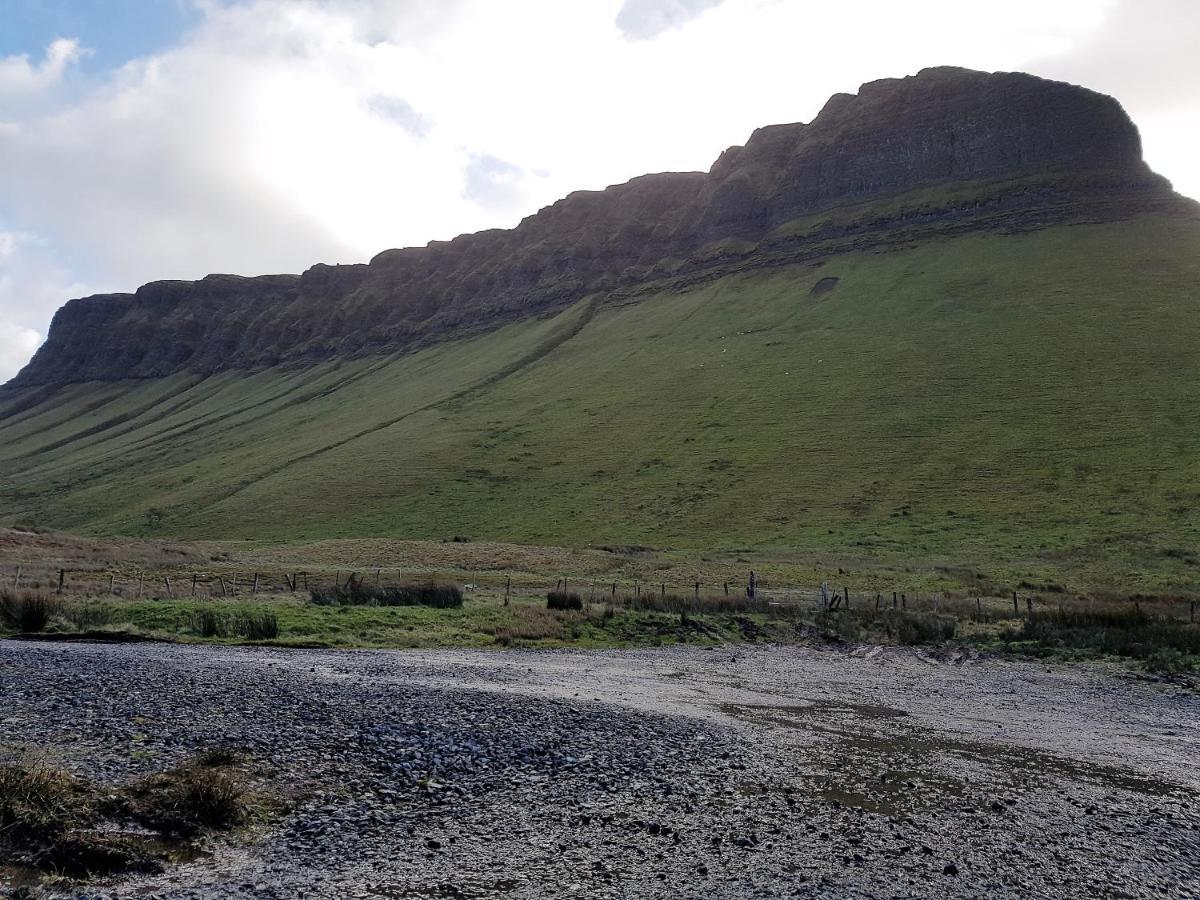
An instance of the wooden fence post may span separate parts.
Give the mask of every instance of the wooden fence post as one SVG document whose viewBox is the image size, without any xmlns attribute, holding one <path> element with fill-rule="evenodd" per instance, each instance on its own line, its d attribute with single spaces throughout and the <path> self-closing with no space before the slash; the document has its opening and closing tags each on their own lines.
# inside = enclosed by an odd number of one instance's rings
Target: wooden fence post
<svg viewBox="0 0 1200 900">
<path fill-rule="evenodd" d="M 173 593 L 169 577 L 165 576 L 163 578 L 167 590 L 168 596 L 173 598 Z"/>
<path fill-rule="evenodd" d="M 898 608 L 898 599 L 897 592 L 893 592 L 893 609 Z"/>
<path fill-rule="evenodd" d="M 726 580 L 723 585 L 724 589 L 724 593 L 727 598 L 729 595 L 729 584 Z"/>
<path fill-rule="evenodd" d="M 143 592 L 144 582 L 144 571 L 139 573 L 139 578 L 138 585 L 137 596 L 140 600 Z"/>
<path fill-rule="evenodd" d="M 22 573 L 22 566 L 18 565 L 14 579 L 13 584 L 14 589 L 18 588 L 21 579 Z"/>
<path fill-rule="evenodd" d="M 660 583 L 660 595 L 661 599 L 665 600 L 665 583 Z"/>
<path fill-rule="evenodd" d="M 222 598 L 227 596 L 226 586 L 223 576 L 218 575 L 218 582 L 220 587 Z"/>
<path fill-rule="evenodd" d="M 253 577 L 252 595 L 256 595 L 258 590 L 259 578 L 259 574 L 256 572 Z"/>
<path fill-rule="evenodd" d="M 1027 610 L 1028 614 L 1032 616 L 1033 608 L 1033 600 L 1032 596 L 1026 598 Z"/>
<path fill-rule="evenodd" d="M 194 598 L 195 597 L 197 582 L 197 574 L 193 573 L 191 580 L 191 585 L 190 596 Z"/>
<path fill-rule="evenodd" d="M 506 577 L 506 585 L 505 590 L 504 605 L 507 607 L 510 603 L 511 575 Z"/>
<path fill-rule="evenodd" d="M 849 595 L 848 588 L 844 586 L 843 589 L 844 596 L 846 609 L 850 609 L 850 599 Z"/>
<path fill-rule="evenodd" d="M 109 586 L 108 593 L 111 595 L 114 591 L 114 579 L 115 577 L 113 573 L 109 573 Z"/>
<path fill-rule="evenodd" d="M 881 601 L 881 594 L 877 593 L 876 597 L 875 606 L 875 610 L 878 611 L 880 607 Z"/>
<path fill-rule="evenodd" d="M 907 606 L 906 601 L 906 595 L 902 592 L 900 596 L 902 610 L 906 610 Z"/>
<path fill-rule="evenodd" d="M 59 572 L 58 579 L 57 593 L 61 595 L 64 589 L 65 569 L 60 568 Z"/>
<path fill-rule="evenodd" d="M 700 583 L 698 580 L 694 585 L 694 598 L 698 603 L 699 595 Z"/>
<path fill-rule="evenodd" d="M 1017 592 L 1013 591 L 1012 594 L 1012 600 L 1013 604 L 1014 616 L 1019 616 L 1019 612 Z"/>
</svg>

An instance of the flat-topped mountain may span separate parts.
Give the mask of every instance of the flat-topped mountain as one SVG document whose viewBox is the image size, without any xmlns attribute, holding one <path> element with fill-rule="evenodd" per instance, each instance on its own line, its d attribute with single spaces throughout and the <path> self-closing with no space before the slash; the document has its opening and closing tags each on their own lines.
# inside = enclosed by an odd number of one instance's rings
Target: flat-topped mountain
<svg viewBox="0 0 1200 900">
<path fill-rule="evenodd" d="M 480 232 L 420 248 L 384 251 L 367 265 L 315 266 L 303 274 L 246 278 L 217 274 L 197 281 L 152 282 L 132 294 L 99 295 L 70 302 L 56 315 L 45 345 L 11 384 L 23 386 L 248 369 L 402 350 L 561 309 L 592 293 L 636 290 L 666 280 L 707 279 L 723 269 L 773 265 L 929 234 L 984 229 L 1025 230 L 1067 221 L 1119 219 L 1147 211 L 1190 211 L 1143 162 L 1138 132 L 1115 100 L 1085 89 L 1025 75 L 934 67 L 911 77 L 870 82 L 855 95 L 835 94 L 811 123 L 768 126 L 721 154 L 708 173 L 651 174 L 601 191 L 575 193 L 523 220 L 515 229 Z"/>
<path fill-rule="evenodd" d="M 386 536 L 715 549 L 783 548 L 852 569 L 860 558 L 905 568 L 915 559 L 1007 581 L 1162 591 L 1194 591 L 1200 509 L 1200 211 L 1143 164 L 1137 130 L 1112 98 L 1024 75 L 932 69 L 834 97 L 810 124 L 763 127 L 705 172 L 646 176 L 603 191 L 575 193 L 508 229 L 378 255 L 368 266 L 315 266 L 300 276 L 214 277 L 69 302 L 33 362 L 0 393 L 0 526 L 25 523 L 96 533 L 283 540 Z"/>
</svg>

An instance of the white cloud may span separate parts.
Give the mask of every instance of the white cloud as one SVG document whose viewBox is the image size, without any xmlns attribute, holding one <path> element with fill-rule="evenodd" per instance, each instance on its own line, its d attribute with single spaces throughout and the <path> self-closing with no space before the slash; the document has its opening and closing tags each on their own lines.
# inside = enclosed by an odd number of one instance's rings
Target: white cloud
<svg viewBox="0 0 1200 900">
<path fill-rule="evenodd" d="M 35 93 L 43 91 L 57 83 L 69 67 L 79 60 L 82 51 L 77 40 L 66 38 L 61 38 L 52 42 L 46 49 L 44 57 L 40 63 L 32 63 L 27 55 L 23 54 L 0 58 L 0 99 L 11 99 L 13 95 Z"/>
<path fill-rule="evenodd" d="M 385 248 L 420 243 L 486 227 L 505 226 L 576 188 L 598 188 L 649 171 L 706 168 L 725 146 L 741 142 L 760 124 L 811 119 L 829 95 L 878 77 L 910 73 L 927 65 L 956 64 L 985 69 L 1019 69 L 1038 61 L 1044 73 L 1103 42 L 1117 16 L 1136 9 L 1130 0 L 1012 0 L 1002 6 L 928 0 L 818 4 L 772 0 L 534 0 L 395 3 L 388 0 L 204 0 L 204 19 L 177 47 L 60 94 L 45 91 L 38 107 L 0 107 L 0 215 L 45 239 L 55 264 L 21 271 L 22 284 L 0 295 L 0 318 L 26 294 L 49 298 L 80 279 L 129 289 L 154 278 L 299 270 L 316 261 L 360 261 Z M 0 84 L 49 85 L 62 79 L 81 49 L 68 41 L 36 65 L 23 58 L 0 61 Z M 1168 103 L 1142 123 L 1150 158 L 1195 168 L 1195 161 L 1173 156 L 1156 135 L 1170 133 Z M 1183 45 L 1172 50 L 1181 80 L 1198 69 Z M 1186 0 L 1154 0 L 1193 18 Z M 1136 119 L 1145 92 L 1126 100 Z M 44 331 L 49 312 L 22 327 Z M 1100 78 L 1098 65 L 1080 71 Z"/>
<path fill-rule="evenodd" d="M 34 330 L 0 318 L 0 384 L 14 376 L 29 359 L 41 344 L 43 335 Z"/>
<path fill-rule="evenodd" d="M 15 375 L 42 342 L 49 322 L 55 310 L 69 299 L 97 292 L 98 287 L 76 281 L 67 269 L 57 261 L 47 244 L 32 234 L 0 229 L 0 384 Z"/>
</svg>

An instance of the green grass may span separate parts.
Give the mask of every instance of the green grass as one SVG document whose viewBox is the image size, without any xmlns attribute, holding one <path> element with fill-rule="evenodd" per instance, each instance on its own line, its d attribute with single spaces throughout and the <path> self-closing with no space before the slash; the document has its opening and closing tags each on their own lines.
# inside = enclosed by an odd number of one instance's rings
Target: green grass
<svg viewBox="0 0 1200 900">
<path fill-rule="evenodd" d="M 793 267 L 729 276 L 687 291 L 652 294 L 621 302 L 596 297 L 563 313 L 394 359 L 370 359 L 291 370 L 69 388 L 29 410 L 4 417 L 8 399 L 0 400 L 0 522 L 33 521 L 90 533 L 289 541 L 390 536 L 436 539 L 457 535 L 534 544 L 642 544 L 693 551 L 746 548 L 822 563 L 844 558 L 902 569 L 911 565 L 972 568 L 994 581 L 1066 582 L 1076 590 L 1194 591 L 1200 567 L 1200 356 L 1200 224 L 1144 217 L 1124 223 L 1066 226 L 1020 235 L 978 235 L 930 241 L 909 249 L 839 256 L 818 267 Z M 835 290 L 814 299 L 811 286 L 828 275 L 841 279 Z"/>
<path fill-rule="evenodd" d="M 234 644 L 267 644 L 275 646 L 319 646 L 345 648 L 564 647 L 604 648 L 684 642 L 712 643 L 724 639 L 740 639 L 733 616 L 714 618 L 711 629 L 681 626 L 679 616 L 660 612 L 624 610 L 599 603 L 578 612 L 547 611 L 544 598 L 515 597 L 507 607 L 495 596 L 465 604 L 464 608 L 437 608 L 418 606 L 321 605 L 295 597 L 275 597 L 252 601 L 201 601 L 162 599 L 73 601 L 58 630 L 64 636 L 78 634 L 119 639 L 127 633 L 189 643 Z M 278 626 L 278 637 L 261 642 L 232 627 L 210 631 L 199 626 L 207 614 L 226 622 L 272 614 Z"/>
</svg>

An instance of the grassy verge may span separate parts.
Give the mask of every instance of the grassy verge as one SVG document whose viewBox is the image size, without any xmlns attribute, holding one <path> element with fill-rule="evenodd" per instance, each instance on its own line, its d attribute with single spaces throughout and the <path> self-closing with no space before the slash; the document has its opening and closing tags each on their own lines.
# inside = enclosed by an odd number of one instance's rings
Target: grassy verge
<svg viewBox="0 0 1200 900">
<path fill-rule="evenodd" d="M 604 597 L 556 590 L 540 595 L 472 584 L 466 594 L 456 585 L 423 581 L 419 584 L 277 594 L 225 600 L 52 598 L 32 592 L 0 596 L 0 625 L 10 634 L 34 631 L 46 637 L 122 640 L 152 639 L 196 643 L 343 648 L 606 648 L 739 642 L 817 643 L 858 642 L 892 645 L 967 647 L 1037 657 L 1053 656 L 1072 659 L 1124 658 L 1157 673 L 1200 673 L 1200 625 L 1188 620 L 1189 606 L 1162 600 L 1032 599 L 1015 609 L 1010 599 L 940 595 L 890 600 L 879 595 L 826 609 L 811 601 L 645 592 Z M 19 623 L 45 615 L 44 628 L 24 629 Z M 36 615 L 24 611 L 22 603 L 35 607 Z"/>
</svg>

